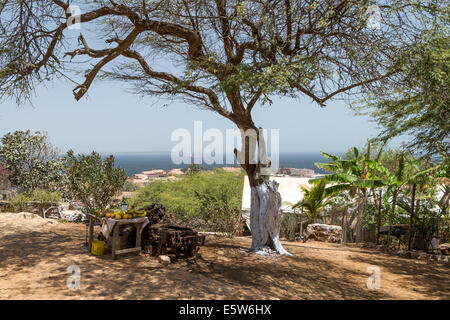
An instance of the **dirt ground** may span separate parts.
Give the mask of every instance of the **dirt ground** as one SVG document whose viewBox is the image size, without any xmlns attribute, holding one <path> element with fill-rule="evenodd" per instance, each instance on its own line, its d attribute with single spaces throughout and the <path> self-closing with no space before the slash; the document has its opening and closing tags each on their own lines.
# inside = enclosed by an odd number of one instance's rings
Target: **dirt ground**
<svg viewBox="0 0 450 320">
<path fill-rule="evenodd" d="M 257 255 L 246 250 L 252 241 L 247 236 L 231 239 L 208 236 L 204 247 L 200 249 L 198 257 L 190 260 L 181 259 L 167 266 L 161 265 L 156 259 L 131 254 L 112 260 L 110 255 L 94 256 L 88 254 L 85 245 L 85 224 L 63 223 L 52 220 L 16 218 L 10 214 L 0 213 L 0 299 L 450 299 L 450 269 L 447 265 L 389 256 L 372 249 L 364 249 L 334 244 L 314 242 L 302 243 L 285 242 L 287 248 L 295 257 Z M 367 266 L 377 265 L 381 271 L 381 287 L 377 290 L 369 290 L 366 284 L 368 277 Z M 78 265 L 81 271 L 81 286 L 79 290 L 68 289 L 67 280 L 70 276 L 66 269 L 72 265 Z"/>
</svg>

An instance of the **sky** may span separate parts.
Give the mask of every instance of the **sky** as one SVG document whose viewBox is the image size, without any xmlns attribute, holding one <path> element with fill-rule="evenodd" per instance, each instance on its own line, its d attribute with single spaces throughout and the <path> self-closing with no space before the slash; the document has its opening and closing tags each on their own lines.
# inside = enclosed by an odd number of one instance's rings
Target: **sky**
<svg viewBox="0 0 450 320">
<path fill-rule="evenodd" d="M 108 81 L 94 80 L 87 94 L 78 103 L 71 92 L 75 84 L 59 80 L 38 87 L 32 100 L 32 104 L 28 103 L 18 107 L 14 100 L 0 101 L 0 136 L 16 130 L 45 131 L 53 144 L 63 153 L 70 149 L 77 153 L 88 153 L 94 150 L 100 153 L 170 152 L 177 142 L 170 139 L 174 130 L 183 128 L 194 134 L 194 121 L 202 121 L 203 132 L 211 128 L 219 129 L 225 138 L 227 129 L 236 129 L 234 124 L 211 111 L 202 110 L 182 102 L 173 102 L 168 106 L 164 106 L 166 102 L 150 97 L 140 97 L 129 92 L 126 84 Z M 253 117 L 255 124 L 268 130 L 279 129 L 279 152 L 302 152 L 315 153 L 321 151 L 336 153 L 344 152 L 354 146 L 363 146 L 367 139 L 378 135 L 379 129 L 367 117 L 356 116 L 344 101 L 329 101 L 326 107 L 322 108 L 308 98 L 272 98 L 274 103 L 270 106 L 254 106 Z M 81 31 L 89 43 L 95 47 L 104 47 L 104 42 L 87 27 L 83 26 Z M 77 40 L 80 30 L 65 30 L 65 36 L 73 50 L 78 47 Z M 165 60 L 159 63 L 159 69 L 172 71 L 172 67 Z M 395 147 L 400 145 L 402 138 L 392 140 L 390 146 Z"/>
<path fill-rule="evenodd" d="M 77 153 L 87 153 L 94 150 L 100 153 L 145 152 L 168 152 L 176 145 L 177 141 L 171 141 L 171 135 L 174 130 L 184 128 L 194 134 L 194 121 L 202 121 L 203 132 L 210 128 L 218 128 L 225 135 L 226 129 L 235 129 L 234 124 L 211 111 L 202 110 L 182 102 L 175 102 L 165 107 L 166 101 L 151 97 L 140 97 L 130 92 L 124 84 L 110 81 L 94 81 L 87 96 L 77 102 L 72 95 L 73 84 L 57 81 L 45 86 L 40 86 L 31 102 L 18 107 L 13 99 L 0 103 L 0 136 L 16 130 L 45 131 L 54 145 L 62 152 L 72 149 Z M 256 106 L 253 110 L 254 123 L 266 129 L 279 129 L 279 152 L 344 152 L 354 146 L 362 146 L 367 138 L 374 137 L 380 132 L 368 117 L 356 116 L 346 103 L 339 101 L 329 102 L 325 109 L 306 99 L 274 98 L 272 106 Z M 390 145 L 395 147 L 401 143 L 400 139 L 396 139 Z"/>
</svg>

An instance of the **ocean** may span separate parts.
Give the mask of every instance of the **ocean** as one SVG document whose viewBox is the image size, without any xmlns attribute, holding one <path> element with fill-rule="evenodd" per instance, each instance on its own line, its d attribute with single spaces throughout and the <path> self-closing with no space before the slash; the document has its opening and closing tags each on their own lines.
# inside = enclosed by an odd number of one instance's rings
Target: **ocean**
<svg viewBox="0 0 450 320">
<path fill-rule="evenodd" d="M 167 170 L 177 168 L 183 168 L 190 165 L 177 165 L 172 162 L 170 153 L 116 153 L 114 156 L 116 165 L 124 169 L 129 176 L 146 170 L 159 169 Z M 326 162 L 326 160 L 319 152 L 315 153 L 297 153 L 292 152 L 288 153 L 280 153 L 279 158 L 279 168 L 305 168 L 312 169 L 318 173 L 326 173 L 314 165 L 315 162 Z M 217 164 L 209 165 L 203 164 L 201 165 L 210 169 L 216 167 L 231 166 L 233 165 Z"/>
</svg>

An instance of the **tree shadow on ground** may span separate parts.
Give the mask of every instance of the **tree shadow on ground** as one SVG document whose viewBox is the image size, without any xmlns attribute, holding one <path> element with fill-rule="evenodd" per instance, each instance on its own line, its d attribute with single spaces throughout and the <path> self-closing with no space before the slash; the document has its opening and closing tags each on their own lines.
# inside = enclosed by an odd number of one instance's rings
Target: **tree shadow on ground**
<svg viewBox="0 0 450 320">
<path fill-rule="evenodd" d="M 409 277 L 414 281 L 415 287 L 412 289 L 427 296 L 442 299 L 450 299 L 450 268 L 446 265 L 439 265 L 434 262 L 422 262 L 412 259 L 397 257 L 391 257 L 387 258 L 379 255 L 365 256 L 353 256 L 349 258 L 352 260 L 378 266 L 390 273 Z"/>
<path fill-rule="evenodd" d="M 0 297 L 6 297 L 22 299 L 369 299 L 392 298 L 388 293 L 366 290 L 365 283 L 368 275 L 361 271 L 344 267 L 331 261 L 310 255 L 306 257 L 297 251 L 295 257 L 263 257 L 248 251 L 249 240 L 210 238 L 201 249 L 197 258 L 182 259 L 164 268 L 155 258 L 148 259 L 134 254 L 121 256 L 116 260 L 112 260 L 110 255 L 98 256 L 91 256 L 84 245 L 84 225 L 58 225 L 53 230 L 26 231 L 17 229 L 12 233 L 0 236 Z M 442 275 L 437 277 L 426 270 L 426 266 L 414 266 L 414 273 L 426 283 L 429 276 L 431 280 L 425 292 L 431 295 L 433 290 L 444 290 L 449 280 Z M 367 264 L 379 264 L 396 274 L 408 266 L 395 262 L 386 265 L 386 258 L 375 254 L 359 259 Z M 67 286 L 68 275 L 67 268 L 74 264 L 79 266 L 81 273 L 81 290 L 70 290 Z M 439 281 L 444 288 L 438 286 Z"/>
<path fill-rule="evenodd" d="M 250 298 L 273 299 L 370 299 L 391 298 L 385 294 L 365 289 L 365 280 L 358 284 L 355 280 L 355 274 L 363 279 L 367 279 L 367 274 L 339 268 L 325 260 L 294 257 L 280 257 L 275 259 L 271 258 L 263 258 L 242 264 L 237 263 L 231 258 L 231 262 L 218 261 L 209 264 L 208 269 L 199 272 L 212 280 L 217 280 L 227 286 L 245 286 Z"/>
</svg>

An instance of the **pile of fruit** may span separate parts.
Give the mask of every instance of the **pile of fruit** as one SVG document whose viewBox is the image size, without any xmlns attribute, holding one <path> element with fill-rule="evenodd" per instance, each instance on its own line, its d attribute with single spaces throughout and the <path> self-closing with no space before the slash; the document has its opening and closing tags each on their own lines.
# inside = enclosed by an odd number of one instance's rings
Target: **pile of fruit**
<svg viewBox="0 0 450 320">
<path fill-rule="evenodd" d="M 108 218 L 120 220 L 123 219 L 131 219 L 140 217 L 144 217 L 146 216 L 146 212 L 144 210 L 140 211 L 141 210 L 130 209 L 125 211 L 109 209 L 107 210 L 94 210 L 97 212 L 91 212 L 94 214 L 99 218 Z"/>
</svg>

